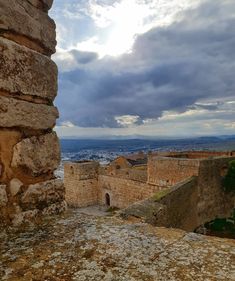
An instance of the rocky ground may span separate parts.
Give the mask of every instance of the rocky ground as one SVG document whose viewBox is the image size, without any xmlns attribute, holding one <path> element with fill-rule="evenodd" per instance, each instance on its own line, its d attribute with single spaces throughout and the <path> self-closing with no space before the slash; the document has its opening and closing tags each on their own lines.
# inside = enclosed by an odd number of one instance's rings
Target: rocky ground
<svg viewBox="0 0 235 281">
<path fill-rule="evenodd" d="M 74 280 L 79 281 L 92 280 L 97 281 L 101 280 L 108 281 L 148 281 L 199 280 L 203 281 L 226 280 L 235 280 L 235 241 L 198 235 L 193 233 L 186 233 L 182 231 L 162 228 L 155 228 L 149 225 L 136 221 L 123 221 L 117 217 L 96 215 L 89 213 L 84 214 L 77 210 L 71 210 L 64 215 L 48 219 L 40 224 L 28 226 L 20 229 L 10 228 L 0 230 L 0 280 L 23 281 L 67 281 Z"/>
</svg>

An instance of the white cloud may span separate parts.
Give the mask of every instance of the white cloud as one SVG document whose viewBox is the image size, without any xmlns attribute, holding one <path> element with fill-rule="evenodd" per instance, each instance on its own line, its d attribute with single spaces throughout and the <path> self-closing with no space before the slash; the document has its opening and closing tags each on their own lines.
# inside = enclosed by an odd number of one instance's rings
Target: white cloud
<svg viewBox="0 0 235 281">
<path fill-rule="evenodd" d="M 65 19 L 76 22 L 83 18 L 89 19 L 96 25 L 96 35 L 71 45 L 69 41 L 65 50 L 77 49 L 77 50 L 97 52 L 101 58 L 107 55 L 114 56 L 118 56 L 122 54 L 130 52 L 135 41 L 136 35 L 145 33 L 153 27 L 170 25 L 174 21 L 176 20 L 179 13 L 189 8 L 192 8 L 199 4 L 202 0 L 156 0 L 152 1 L 144 0 L 120 0 L 110 1 L 91 0 L 87 1 L 81 1 L 81 3 L 72 2 L 64 4 L 64 9 L 61 11 Z M 64 37 L 67 37 L 65 27 L 59 19 L 59 15 L 57 15 L 57 30 L 59 47 L 66 45 Z M 78 27 L 74 24 L 73 29 Z M 104 31 L 106 35 L 103 37 Z"/>
<path fill-rule="evenodd" d="M 195 7 L 196 5 L 200 3 L 200 0 L 166 0 L 150 1 L 128 0 L 123 0 L 121 1 L 115 1 L 113 5 L 104 5 L 99 4 L 99 1 L 90 1 L 90 15 L 99 29 L 100 28 L 106 28 L 111 27 L 110 33 L 107 39 L 103 44 L 102 52 L 100 52 L 101 47 L 97 45 L 97 49 L 93 48 L 93 51 L 97 51 L 102 56 L 107 55 L 116 56 L 121 54 L 130 52 L 134 42 L 136 35 L 146 32 L 152 28 L 159 26 L 170 25 L 177 17 L 178 13 L 186 9 Z"/>
<path fill-rule="evenodd" d="M 70 121 L 66 121 L 62 122 L 60 126 L 62 127 L 69 128 L 73 128 L 76 126 Z"/>
<path fill-rule="evenodd" d="M 139 119 L 139 116 L 135 115 L 122 115 L 124 116 L 119 116 L 115 117 L 115 119 L 119 125 L 126 127 L 133 125 L 137 123 Z"/>
</svg>

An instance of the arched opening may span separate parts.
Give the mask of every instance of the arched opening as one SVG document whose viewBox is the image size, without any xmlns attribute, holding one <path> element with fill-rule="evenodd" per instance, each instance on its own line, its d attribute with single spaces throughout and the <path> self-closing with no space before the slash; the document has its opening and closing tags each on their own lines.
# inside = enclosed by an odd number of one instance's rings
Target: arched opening
<svg viewBox="0 0 235 281">
<path fill-rule="evenodd" d="M 105 204 L 108 206 L 110 206 L 110 196 L 107 192 L 105 195 Z"/>
</svg>

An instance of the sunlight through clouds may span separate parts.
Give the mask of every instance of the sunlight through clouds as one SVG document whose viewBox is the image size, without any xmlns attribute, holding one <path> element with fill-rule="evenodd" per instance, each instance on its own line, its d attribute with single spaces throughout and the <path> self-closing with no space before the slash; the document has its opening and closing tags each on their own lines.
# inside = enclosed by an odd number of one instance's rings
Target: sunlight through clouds
<svg viewBox="0 0 235 281">
<path fill-rule="evenodd" d="M 232 134 L 234 130 L 235 105 L 234 96 L 234 39 L 233 32 L 235 25 L 234 10 L 235 4 L 234 0 L 221 1 L 217 0 L 134 0 L 56 0 L 51 16 L 56 20 L 58 44 L 57 52 L 53 57 L 59 68 L 59 93 L 56 102 L 60 110 L 60 117 L 57 128 L 61 135 L 70 135 L 103 135 L 162 135 L 166 136 L 187 134 Z"/>
<path fill-rule="evenodd" d="M 177 15 L 181 12 L 187 9 L 196 7 L 202 0 L 156 0 L 152 1 L 146 0 L 128 0 L 112 1 L 90 0 L 85 2 L 72 0 L 70 7 L 67 2 L 63 11 L 63 16 L 68 19 L 75 21 L 84 17 L 90 18 L 93 22 L 97 29 L 96 35 L 88 37 L 84 40 L 80 40 L 73 44 L 62 48 L 66 50 L 77 49 L 83 51 L 97 52 L 101 58 L 107 55 L 112 56 L 118 56 L 122 54 L 131 52 L 132 47 L 134 43 L 135 37 L 139 34 L 145 33 L 153 27 L 170 25 L 173 21 L 177 20 Z M 59 48 L 61 48 L 60 43 L 62 39 L 61 33 L 65 35 L 66 31 L 65 27 L 59 25 L 58 31 L 59 37 Z M 105 36 L 101 35 L 105 32 Z"/>
<path fill-rule="evenodd" d="M 168 25 L 174 21 L 178 13 L 186 9 L 190 6 L 192 8 L 201 1 L 197 0 L 173 0 L 169 1 L 163 0 L 148 1 L 128 0 L 116 1 L 111 5 L 100 3 L 101 1 L 94 0 L 89 2 L 89 11 L 91 16 L 98 28 L 106 28 L 111 27 L 107 40 L 103 43 L 99 44 L 89 39 L 86 41 L 77 44 L 77 48 L 82 50 L 97 51 L 101 57 L 106 55 L 115 56 L 130 52 L 137 34 L 141 34 L 151 29 L 152 27 Z"/>
</svg>

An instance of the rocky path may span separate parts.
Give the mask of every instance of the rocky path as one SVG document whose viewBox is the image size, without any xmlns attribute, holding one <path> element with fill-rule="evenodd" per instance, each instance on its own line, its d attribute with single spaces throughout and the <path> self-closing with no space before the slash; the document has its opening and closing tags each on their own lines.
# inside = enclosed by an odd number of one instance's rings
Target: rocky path
<svg viewBox="0 0 235 281">
<path fill-rule="evenodd" d="M 176 230 L 157 228 L 142 223 L 123 221 L 115 217 L 104 217 L 89 215 L 73 210 L 62 216 L 47 220 L 40 224 L 19 230 L 11 228 L 0 231 L 0 280 L 21 281 L 68 281 L 72 280 L 81 281 L 135 281 L 184 281 L 196 280 L 207 281 L 222 280 L 235 281 L 235 241 L 231 240 L 208 237 Z"/>
</svg>

